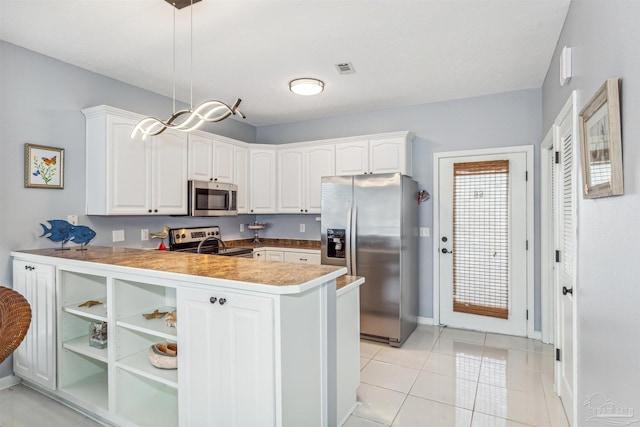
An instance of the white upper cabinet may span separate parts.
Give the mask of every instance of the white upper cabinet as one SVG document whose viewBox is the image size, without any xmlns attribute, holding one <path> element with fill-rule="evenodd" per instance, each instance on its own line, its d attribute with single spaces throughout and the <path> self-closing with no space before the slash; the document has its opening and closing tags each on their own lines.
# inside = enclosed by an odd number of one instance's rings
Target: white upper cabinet
<svg viewBox="0 0 640 427">
<path fill-rule="evenodd" d="M 323 176 L 334 176 L 336 171 L 335 162 L 335 144 L 322 145 L 306 147 L 305 152 L 305 180 L 306 196 L 305 213 L 321 213 L 321 181 Z"/>
<path fill-rule="evenodd" d="M 151 140 L 152 168 L 151 186 L 152 190 L 151 205 L 154 214 L 179 215 L 187 213 L 187 167 L 188 143 L 186 134 L 172 131 L 166 131 Z"/>
<path fill-rule="evenodd" d="M 189 179 L 193 180 L 234 183 L 234 146 L 227 142 L 216 140 L 213 135 L 200 132 L 195 132 L 189 135 Z"/>
<path fill-rule="evenodd" d="M 305 160 L 304 156 L 305 148 L 298 148 L 294 149 L 278 150 L 278 212 L 285 213 L 304 213 L 304 170 Z"/>
<path fill-rule="evenodd" d="M 369 140 L 369 173 L 377 174 L 382 173 L 391 173 L 400 172 L 404 175 L 412 176 L 411 157 L 411 141 L 404 138 L 389 138 L 385 139 Z"/>
<path fill-rule="evenodd" d="M 321 203 L 321 177 L 326 176 L 331 176 L 335 174 L 335 148 L 333 144 L 278 150 L 278 212 L 285 213 L 320 213 Z"/>
<path fill-rule="evenodd" d="M 234 183 L 234 147 L 232 144 L 221 141 L 214 140 L 214 169 L 213 181 L 217 182 Z"/>
<path fill-rule="evenodd" d="M 104 106 L 82 110 L 86 117 L 86 210 L 87 214 L 102 215 L 147 215 L 151 214 L 174 215 L 182 215 L 187 213 L 187 196 L 188 158 L 187 135 L 179 132 L 166 131 L 156 137 L 150 137 L 143 141 L 139 138 L 131 139 L 129 135 L 141 116 L 126 111 Z"/>
<path fill-rule="evenodd" d="M 239 214 L 245 214 L 249 212 L 249 149 L 244 147 L 236 146 L 234 148 L 234 182 L 237 186 L 237 209 Z"/>
<path fill-rule="evenodd" d="M 210 137 L 206 137 L 199 134 L 190 134 L 188 147 L 189 151 L 189 180 L 206 181 L 213 180 L 213 161 L 214 155 L 213 148 L 213 141 Z"/>
<path fill-rule="evenodd" d="M 336 175 L 357 175 L 369 173 L 369 148 L 368 141 L 355 141 L 353 142 L 340 143 L 336 144 Z"/>
<path fill-rule="evenodd" d="M 201 131 L 186 134 L 169 130 L 143 141 L 139 138 L 131 139 L 129 134 L 142 116 L 134 113 L 106 106 L 100 106 L 82 110 L 86 117 L 86 201 L 86 213 L 90 215 L 187 215 L 187 180 L 209 181 L 234 184 L 238 185 L 236 205 L 239 214 L 286 213 L 321 213 L 321 180 L 322 176 L 397 173 L 412 176 L 412 135 L 408 131 L 280 145 L 250 144 Z"/>
<path fill-rule="evenodd" d="M 399 172 L 407 176 L 412 176 L 412 136 L 407 132 L 375 136 L 371 136 L 366 140 L 345 142 L 336 144 L 336 175 L 348 175 L 394 173 Z"/>
<path fill-rule="evenodd" d="M 276 179 L 277 173 L 276 166 L 277 162 L 276 151 L 268 148 L 260 149 L 253 149 L 250 150 L 250 206 L 249 213 L 274 213 L 277 211 L 276 202 L 277 194 Z"/>
</svg>

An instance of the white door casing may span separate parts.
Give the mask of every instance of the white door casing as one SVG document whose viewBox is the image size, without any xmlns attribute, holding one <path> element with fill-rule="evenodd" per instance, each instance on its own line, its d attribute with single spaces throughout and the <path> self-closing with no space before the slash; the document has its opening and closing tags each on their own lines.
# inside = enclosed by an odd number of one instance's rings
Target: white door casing
<svg viewBox="0 0 640 427">
<path fill-rule="evenodd" d="M 554 289 L 555 279 L 555 220 L 554 213 L 557 175 L 555 162 L 554 137 L 556 130 L 555 123 L 542 141 L 540 148 L 541 170 L 541 222 L 541 340 L 545 343 L 555 343 L 555 316 L 556 310 Z"/>
<path fill-rule="evenodd" d="M 533 254 L 535 250 L 533 242 L 533 146 L 528 146 L 441 153 L 434 154 L 434 319 L 434 324 L 446 323 L 458 327 L 533 337 L 539 337 L 539 333 L 534 331 L 533 300 Z M 448 167 L 448 182 L 453 181 L 452 164 L 458 161 L 480 161 L 501 158 L 510 160 L 510 211 L 514 207 L 521 212 L 520 226 L 510 233 L 510 260 L 509 285 L 512 289 L 515 282 L 520 284 L 510 296 L 509 305 L 509 316 L 507 320 L 455 312 L 452 319 L 449 313 L 444 314 L 445 306 L 452 312 L 452 269 L 453 263 L 451 254 L 442 254 L 441 249 L 452 250 L 452 241 L 442 242 L 441 237 L 451 237 L 452 184 L 443 183 L 441 167 Z M 444 286 L 445 282 L 449 283 L 448 287 Z"/>
</svg>

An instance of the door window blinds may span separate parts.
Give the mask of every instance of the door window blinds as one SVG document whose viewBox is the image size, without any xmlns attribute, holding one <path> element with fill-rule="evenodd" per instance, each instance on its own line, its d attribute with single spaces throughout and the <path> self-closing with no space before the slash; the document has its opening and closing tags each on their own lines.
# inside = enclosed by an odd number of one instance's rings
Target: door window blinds
<svg viewBox="0 0 640 427">
<path fill-rule="evenodd" d="M 508 319 L 509 294 L 509 160 L 494 160 L 489 161 L 454 163 L 453 217 L 453 311 Z"/>
</svg>

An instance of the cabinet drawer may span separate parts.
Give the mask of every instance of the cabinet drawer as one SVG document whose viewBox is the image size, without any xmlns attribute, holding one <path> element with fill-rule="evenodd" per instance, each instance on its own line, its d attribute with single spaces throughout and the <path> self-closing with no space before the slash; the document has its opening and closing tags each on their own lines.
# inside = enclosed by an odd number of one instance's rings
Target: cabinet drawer
<svg viewBox="0 0 640 427">
<path fill-rule="evenodd" d="M 320 254 L 309 253 L 295 252 L 284 252 L 284 261 L 287 262 L 297 263 L 318 264 L 318 266 L 321 262 Z"/>
</svg>

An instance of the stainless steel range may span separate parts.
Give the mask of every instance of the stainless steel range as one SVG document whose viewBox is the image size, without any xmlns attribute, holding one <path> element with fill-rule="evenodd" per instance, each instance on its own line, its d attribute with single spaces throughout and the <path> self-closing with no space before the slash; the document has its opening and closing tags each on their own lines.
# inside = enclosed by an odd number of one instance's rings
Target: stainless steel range
<svg viewBox="0 0 640 427">
<path fill-rule="evenodd" d="M 235 256 L 249 258 L 253 258 L 253 250 L 250 248 L 227 248 L 221 238 L 219 226 L 210 226 L 208 227 L 196 227 L 169 229 L 169 250 L 174 251 L 193 253 L 198 253 L 228 256 Z"/>
</svg>

